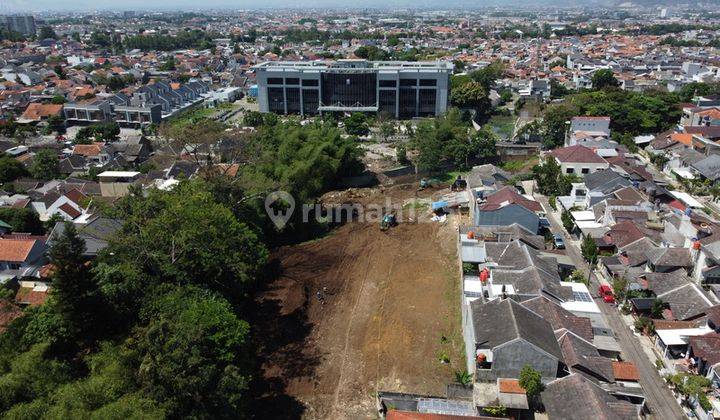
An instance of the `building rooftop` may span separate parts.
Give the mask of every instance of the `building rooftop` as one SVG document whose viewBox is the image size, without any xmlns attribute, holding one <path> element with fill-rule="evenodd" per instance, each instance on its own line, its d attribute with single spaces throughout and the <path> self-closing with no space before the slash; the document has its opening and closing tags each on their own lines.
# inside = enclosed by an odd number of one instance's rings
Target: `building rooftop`
<svg viewBox="0 0 720 420">
<path fill-rule="evenodd" d="M 454 67 L 453 63 L 448 61 L 420 61 L 416 62 L 406 61 L 379 61 L 357 60 L 341 60 L 333 61 L 319 60 L 317 61 L 268 61 L 256 65 L 252 69 L 279 70 L 283 70 L 287 69 L 296 70 L 364 70 L 423 70 L 452 71 Z"/>
</svg>

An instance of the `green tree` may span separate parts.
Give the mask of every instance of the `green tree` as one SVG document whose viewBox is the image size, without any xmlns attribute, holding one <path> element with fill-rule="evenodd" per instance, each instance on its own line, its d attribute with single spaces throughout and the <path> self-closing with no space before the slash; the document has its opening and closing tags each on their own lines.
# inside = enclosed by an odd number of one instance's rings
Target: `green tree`
<svg viewBox="0 0 720 420">
<path fill-rule="evenodd" d="M 409 163 L 409 160 L 407 156 L 407 150 L 405 144 L 401 144 L 396 147 L 396 158 L 397 162 L 401 164 L 405 164 Z"/>
<path fill-rule="evenodd" d="M 490 101 L 488 96 L 488 92 L 480 83 L 473 81 L 469 81 L 451 90 L 450 98 L 452 105 L 462 108 L 470 108 L 475 109 L 484 114 L 490 109 Z"/>
<path fill-rule="evenodd" d="M 94 277 L 90 274 L 90 270 L 84 255 L 86 249 L 84 240 L 80 238 L 73 224 L 66 223 L 62 234 L 52 242 L 52 246 L 49 252 L 50 261 L 53 265 L 53 286 L 52 293 L 55 307 L 67 320 L 71 328 L 79 334 L 84 335 L 96 328 L 100 328 L 98 315 L 102 312 L 102 304 Z"/>
<path fill-rule="evenodd" d="M 583 283 L 587 284 L 588 280 L 585 274 L 581 271 L 576 269 L 575 271 L 574 269 L 569 279 L 569 281 L 577 283 Z"/>
<path fill-rule="evenodd" d="M 71 370 L 68 364 L 59 360 L 54 360 L 49 350 L 49 344 L 35 344 L 27 351 L 20 354 L 13 360 L 5 374 L 0 377 L 0 411 L 6 411 L 16 404 L 32 401 L 37 398 L 46 398 L 61 384 L 68 382 L 71 378 Z"/>
<path fill-rule="evenodd" d="M 125 79 L 119 76 L 115 75 L 114 75 L 109 78 L 107 85 L 108 87 L 109 88 L 114 91 L 120 90 L 126 87 L 127 85 Z"/>
<path fill-rule="evenodd" d="M 63 104 L 67 102 L 67 101 L 64 96 L 60 95 L 54 95 L 51 100 L 51 103 L 54 104 Z"/>
<path fill-rule="evenodd" d="M 626 278 L 622 277 L 615 277 L 612 284 L 613 292 L 618 302 L 621 302 L 625 300 L 625 295 L 627 288 L 628 282 Z"/>
<path fill-rule="evenodd" d="M 440 169 L 444 155 L 445 146 L 439 136 L 435 133 L 434 128 L 431 123 L 421 123 L 418 126 L 413 139 L 414 144 L 418 151 L 417 162 L 418 167 L 422 170 L 427 170 L 432 172 Z"/>
<path fill-rule="evenodd" d="M 592 83 L 593 89 L 599 90 L 609 88 L 616 88 L 620 86 L 620 82 L 615 78 L 614 73 L 612 69 L 599 69 L 593 74 L 592 79 Z"/>
<path fill-rule="evenodd" d="M 56 64 L 54 67 L 54 71 L 60 79 L 64 80 L 68 77 L 67 76 L 63 68 L 60 64 Z"/>
<path fill-rule="evenodd" d="M 484 128 L 469 136 L 461 134 L 454 136 L 446 142 L 446 155 L 452 159 L 456 167 L 463 169 L 469 169 L 471 159 L 481 159 L 485 161 L 497 157 L 495 134 L 490 130 Z"/>
<path fill-rule="evenodd" d="M 52 27 L 48 26 L 41 26 L 38 33 L 38 38 L 42 40 L 45 39 L 57 39 L 57 35 L 56 34 Z"/>
<path fill-rule="evenodd" d="M 30 233 L 36 235 L 42 235 L 44 231 L 42 222 L 40 221 L 36 212 L 31 209 L 23 208 L 0 207 L 0 220 L 1 220 L 11 225 L 13 232 L 17 232 Z"/>
<path fill-rule="evenodd" d="M 13 181 L 20 177 L 28 175 L 28 173 L 24 166 L 19 161 L 15 159 L 10 156 L 0 152 L 0 183 L 3 183 Z"/>
<path fill-rule="evenodd" d="M 575 224 L 571 216 L 568 211 L 562 211 L 561 218 L 561 219 L 563 226 L 568 233 L 572 233 L 575 227 Z"/>
<path fill-rule="evenodd" d="M 581 252 L 584 258 L 592 265 L 597 262 L 598 254 L 598 248 L 596 243 L 594 239 L 589 235 L 585 235 L 582 242 L 581 247 Z"/>
<path fill-rule="evenodd" d="M 651 318 L 655 319 L 659 319 L 663 317 L 663 311 L 668 307 L 667 303 L 658 298 L 653 300 L 650 311 Z"/>
<path fill-rule="evenodd" d="M 550 97 L 553 99 L 561 98 L 569 94 L 570 90 L 564 85 L 560 83 L 555 79 L 550 79 L 550 89 L 551 93 Z"/>
<path fill-rule="evenodd" d="M 392 136 L 396 133 L 395 126 L 392 122 L 388 121 L 385 121 L 381 123 L 380 127 L 380 131 L 382 135 L 385 139 L 387 139 Z"/>
<path fill-rule="evenodd" d="M 170 57 L 163 63 L 158 67 L 158 70 L 163 71 L 172 71 L 176 70 L 176 64 L 175 59 L 174 57 Z"/>
<path fill-rule="evenodd" d="M 263 123 L 263 114 L 259 112 L 255 111 L 246 111 L 243 118 L 243 122 L 246 126 L 255 127 L 260 127 Z"/>
<path fill-rule="evenodd" d="M 579 115 L 579 111 L 571 104 L 561 104 L 549 106 L 546 110 L 543 117 L 543 148 L 550 149 L 564 145 L 566 135 L 569 128 L 568 123 L 572 117 Z"/>
<path fill-rule="evenodd" d="M 158 298 L 151 301 L 141 312 L 141 320 L 148 325 L 142 329 L 138 338 L 138 349 L 141 359 L 140 384 L 145 394 L 166 403 L 171 417 L 200 417 L 207 415 L 223 418 L 234 417 L 243 410 L 252 366 L 247 339 L 249 328 L 247 323 L 237 318 L 230 304 L 220 296 L 194 287 L 168 287 L 160 291 Z"/>
<path fill-rule="evenodd" d="M 639 332 L 641 332 L 649 336 L 655 333 L 655 329 L 654 324 L 652 320 L 646 317 L 642 316 L 636 320 L 634 324 L 634 328 Z"/>
<path fill-rule="evenodd" d="M 369 127 L 367 121 L 367 117 L 363 113 L 355 112 L 349 117 L 344 120 L 345 128 L 346 132 L 352 135 L 363 136 L 369 134 Z"/>
<path fill-rule="evenodd" d="M 267 252 L 254 233 L 244 224 L 238 221 L 229 209 L 215 201 L 211 193 L 205 190 L 206 184 L 187 182 L 177 186 L 171 193 L 152 191 L 146 199 L 132 197 L 127 200 L 128 208 L 120 215 L 139 228 L 132 234 L 119 238 L 117 247 L 114 251 L 116 255 L 130 259 L 135 255 L 144 255 L 142 264 L 144 271 L 163 276 L 166 280 L 182 284 L 192 283 L 221 290 L 226 293 L 241 291 L 245 285 L 252 281 L 267 257 Z"/>
<path fill-rule="evenodd" d="M 49 180 L 57 178 L 59 175 L 58 162 L 59 162 L 57 154 L 52 149 L 43 149 L 36 153 L 33 157 L 30 167 L 30 172 L 34 178 L 45 180 Z"/>
<path fill-rule="evenodd" d="M 494 85 L 496 80 L 500 78 L 503 74 L 505 70 L 505 67 L 503 63 L 499 61 L 496 61 L 485 67 L 475 71 L 470 74 L 470 77 L 487 91 Z"/>
<path fill-rule="evenodd" d="M 552 156 L 548 156 L 541 164 L 534 166 L 532 170 L 533 174 L 533 178 L 536 182 L 540 193 L 547 196 L 561 196 L 569 194 L 572 189 L 572 184 L 574 177 L 563 175 L 560 166 Z"/>
<path fill-rule="evenodd" d="M 541 373 L 528 364 L 521 369 L 519 376 L 519 386 L 524 389 L 531 405 L 536 405 L 540 395 L 544 388 L 542 381 L 542 377 Z"/>
<path fill-rule="evenodd" d="M 685 404 L 689 404 L 690 399 L 695 398 L 702 394 L 705 394 L 711 384 L 711 380 L 702 376 L 682 372 L 669 376 L 668 381 L 684 398 Z"/>
</svg>

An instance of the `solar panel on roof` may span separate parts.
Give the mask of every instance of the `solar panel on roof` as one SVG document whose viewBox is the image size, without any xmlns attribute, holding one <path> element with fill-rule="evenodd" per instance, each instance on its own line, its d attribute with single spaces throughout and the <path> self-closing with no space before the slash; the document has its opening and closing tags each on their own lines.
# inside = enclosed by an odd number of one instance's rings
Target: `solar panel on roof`
<svg viewBox="0 0 720 420">
<path fill-rule="evenodd" d="M 573 297 L 575 301 L 584 302 L 592 302 L 593 300 L 590 294 L 586 292 L 580 291 L 573 291 Z"/>
</svg>

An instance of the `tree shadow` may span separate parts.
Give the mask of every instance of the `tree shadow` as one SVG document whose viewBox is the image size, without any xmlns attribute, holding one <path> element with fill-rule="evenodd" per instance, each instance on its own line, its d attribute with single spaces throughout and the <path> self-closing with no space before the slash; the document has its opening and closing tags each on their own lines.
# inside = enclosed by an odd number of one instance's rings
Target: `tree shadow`
<svg viewBox="0 0 720 420">
<path fill-rule="evenodd" d="M 312 378 L 321 359 L 320 351 L 308 338 L 312 330 L 312 324 L 308 319 L 307 313 L 309 300 L 312 296 L 308 286 L 302 285 L 287 293 L 303 294 L 292 298 L 302 300 L 302 304 L 288 314 L 281 298 L 273 297 L 274 290 L 285 286 L 277 286 L 276 281 L 283 277 L 283 270 L 278 260 L 269 263 L 265 285 L 255 292 L 254 306 L 248 315 L 252 330 L 252 336 L 257 352 L 255 375 L 250 385 L 251 398 L 250 415 L 255 418 L 274 419 L 301 418 L 306 408 L 298 399 L 288 393 L 288 386 L 291 380 L 297 378 Z"/>
</svg>

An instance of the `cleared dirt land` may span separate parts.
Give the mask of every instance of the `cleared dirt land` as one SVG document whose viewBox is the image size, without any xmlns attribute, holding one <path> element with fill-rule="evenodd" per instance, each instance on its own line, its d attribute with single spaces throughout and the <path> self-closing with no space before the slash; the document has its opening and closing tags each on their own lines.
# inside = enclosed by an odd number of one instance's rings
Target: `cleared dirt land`
<svg viewBox="0 0 720 420">
<path fill-rule="evenodd" d="M 274 256 L 281 264 L 281 273 L 257 299 L 260 307 L 258 331 L 262 331 L 262 368 L 265 377 L 262 404 L 266 417 L 343 418 L 366 418 L 375 416 L 374 394 L 377 389 L 443 395 L 446 384 L 454 381 L 454 371 L 463 367 L 458 275 L 453 218 L 443 224 L 435 222 L 416 223 L 405 222 L 383 233 L 376 223 L 350 223 L 338 228 L 325 238 L 278 250 Z M 388 196 L 395 200 L 408 200 L 416 196 L 415 184 L 392 187 L 383 191 L 376 189 L 350 193 L 353 202 L 383 202 Z M 419 193 L 424 199 L 442 191 L 436 190 Z M 450 364 L 440 363 L 441 354 L 450 358 Z M 324 303 L 315 294 L 325 288 Z M 428 213 L 426 207 L 418 213 Z"/>
</svg>

